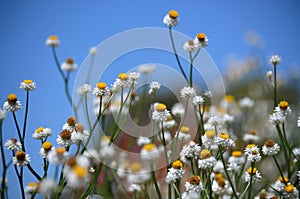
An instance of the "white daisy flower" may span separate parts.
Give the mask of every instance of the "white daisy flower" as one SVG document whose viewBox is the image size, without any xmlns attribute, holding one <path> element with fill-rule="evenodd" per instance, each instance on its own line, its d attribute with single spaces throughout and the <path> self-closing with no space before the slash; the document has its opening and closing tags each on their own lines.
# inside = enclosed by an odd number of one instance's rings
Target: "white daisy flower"
<svg viewBox="0 0 300 199">
<path fill-rule="evenodd" d="M 96 86 L 93 91 L 93 94 L 98 97 L 102 97 L 111 95 L 110 94 L 110 91 L 107 86 L 105 82 L 98 82 Z"/>
<path fill-rule="evenodd" d="M 213 130 L 207 130 L 204 134 L 201 139 L 202 139 L 202 141 L 203 145 L 207 148 L 210 148 L 211 146 L 216 144 L 216 132 Z"/>
<path fill-rule="evenodd" d="M 148 92 L 149 96 L 150 95 L 154 94 L 157 90 L 159 90 L 161 86 L 159 82 L 153 81 L 154 82 L 150 82 L 150 90 Z"/>
<path fill-rule="evenodd" d="M 205 33 L 198 33 L 195 39 L 194 38 L 194 42 L 198 48 L 203 48 L 207 46 L 208 45 L 208 41 L 209 41 Z"/>
<path fill-rule="evenodd" d="M 213 181 L 212 187 L 212 191 L 216 194 L 221 196 L 225 195 L 229 195 L 232 194 L 232 188 L 231 188 L 229 183 L 228 180 L 225 179 L 221 173 L 218 173 Z"/>
<path fill-rule="evenodd" d="M 165 14 L 165 17 L 163 19 L 163 23 L 168 26 L 171 27 L 176 26 L 178 23 L 178 15 L 179 15 L 177 11 L 175 10 L 170 10 L 166 16 Z"/>
<path fill-rule="evenodd" d="M 21 101 L 17 101 L 17 96 L 14 94 L 9 94 L 7 98 L 7 100 L 8 101 L 4 102 L 3 109 L 7 111 L 11 111 L 11 112 L 20 110 L 22 107 L 22 106 L 20 102 Z"/>
<path fill-rule="evenodd" d="M 208 124 L 209 124 L 215 127 L 219 127 L 218 126 L 223 124 L 225 122 L 223 120 L 216 116 L 211 116 L 208 120 Z"/>
<path fill-rule="evenodd" d="M 67 182 L 67 186 L 72 188 L 73 189 L 77 189 L 85 187 L 88 183 L 90 178 L 90 176 L 86 167 L 81 166 L 77 165 L 73 166 L 72 166 L 68 172 L 65 172 L 65 177 Z"/>
<path fill-rule="evenodd" d="M 242 151 L 232 151 L 231 155 L 228 160 L 228 162 L 229 164 L 234 163 L 238 164 L 236 165 L 240 165 L 244 164 L 245 160 L 245 156 L 244 158 Z"/>
<path fill-rule="evenodd" d="M 140 136 L 139 138 L 138 136 L 137 143 L 138 146 L 143 146 L 143 145 L 151 143 L 151 139 L 147 137 Z"/>
<path fill-rule="evenodd" d="M 231 148 L 235 146 L 235 142 L 231 139 L 227 133 L 220 133 L 218 137 L 216 139 L 216 144 L 219 146 L 226 148 Z"/>
<path fill-rule="evenodd" d="M 293 185 L 291 184 L 289 184 L 284 187 L 283 198 L 286 199 L 297 199 L 299 195 L 297 188 Z"/>
<path fill-rule="evenodd" d="M 131 79 L 131 83 L 134 84 L 136 84 L 138 79 L 139 79 L 140 75 L 142 75 L 138 72 L 129 72 L 128 77 L 130 81 Z"/>
<path fill-rule="evenodd" d="M 17 151 L 16 155 L 11 159 L 13 159 L 13 163 L 17 166 L 21 167 L 25 166 L 30 163 L 30 158 L 29 154 L 26 154 L 25 152 L 18 150 L 20 151 Z"/>
<path fill-rule="evenodd" d="M 158 158 L 159 156 L 160 158 L 160 152 L 158 148 L 157 148 L 155 144 L 151 143 L 147 144 L 145 144 L 141 150 L 140 154 L 141 158 L 141 159 L 146 160 L 153 160 Z"/>
<path fill-rule="evenodd" d="M 63 130 L 58 136 L 56 141 L 57 141 L 58 144 L 62 146 L 67 147 L 71 146 L 73 143 L 72 138 L 71 140 L 72 134 L 73 133 L 68 130 Z"/>
<path fill-rule="evenodd" d="M 89 49 L 89 53 L 94 56 L 95 55 L 97 54 L 97 48 L 96 47 L 92 47 Z"/>
<path fill-rule="evenodd" d="M 129 171 L 128 169 L 129 175 L 128 173 L 127 179 L 128 183 L 133 184 L 143 184 L 150 180 L 150 173 L 142 168 L 142 165 L 138 162 L 133 162 L 130 166 Z"/>
<path fill-rule="evenodd" d="M 71 133 L 71 139 L 73 143 L 79 143 L 86 139 L 89 135 L 88 131 L 84 129 L 83 125 L 77 123 L 75 126 L 75 130 Z"/>
<path fill-rule="evenodd" d="M 283 192 L 284 190 L 285 185 L 289 182 L 289 180 L 285 175 L 284 177 L 280 176 L 278 180 L 277 179 L 274 185 L 274 189 L 278 191 L 279 192 Z"/>
<path fill-rule="evenodd" d="M 173 128 L 176 124 L 176 122 L 173 118 L 171 114 L 170 114 L 166 122 L 165 120 L 163 123 L 163 128 L 169 129 Z M 161 125 L 160 128 L 162 128 Z"/>
<path fill-rule="evenodd" d="M 190 128 L 186 126 L 182 126 L 180 130 L 181 131 L 178 131 L 176 132 L 175 137 L 178 137 L 178 139 L 185 142 L 190 140 L 191 139 L 191 135 L 189 134 L 190 132 Z"/>
<path fill-rule="evenodd" d="M 289 105 L 287 101 L 280 101 L 280 102 L 277 107 L 276 106 L 274 112 L 281 112 L 283 116 L 286 116 L 291 114 L 292 112 L 291 107 L 290 109 Z"/>
<path fill-rule="evenodd" d="M 24 81 L 20 83 L 20 89 L 27 91 L 31 91 L 35 89 L 37 87 L 35 82 L 34 82 L 31 80 L 22 80 Z"/>
<path fill-rule="evenodd" d="M 117 75 L 119 76 L 118 77 L 115 81 L 111 87 L 112 92 L 116 93 L 117 92 L 121 89 L 124 88 L 130 87 L 132 83 L 131 79 L 129 79 L 129 75 L 126 73 L 121 73 Z"/>
<path fill-rule="evenodd" d="M 180 180 L 183 176 L 185 171 L 184 171 L 182 162 L 179 160 L 177 160 L 172 163 L 172 167 L 168 169 L 168 172 L 166 177 L 165 180 L 168 184 L 174 183 L 178 180 Z"/>
<path fill-rule="evenodd" d="M 253 182 L 260 182 L 262 178 L 261 174 L 259 173 L 255 167 L 251 168 L 253 167 L 249 167 L 245 173 L 245 182 L 249 182 L 251 178 L 252 175 L 252 178 Z"/>
<path fill-rule="evenodd" d="M 52 135 L 52 130 L 49 128 L 40 127 L 36 129 L 32 135 L 33 138 L 41 140 L 39 139 L 45 139 Z"/>
<path fill-rule="evenodd" d="M 25 192 L 32 195 L 33 194 L 35 194 L 38 190 L 38 186 L 40 185 L 36 182 L 30 182 L 30 184 L 29 182 L 25 188 Z"/>
<path fill-rule="evenodd" d="M 266 73 L 266 77 L 270 79 L 272 78 L 273 74 L 273 72 L 271 71 L 269 71 Z"/>
<path fill-rule="evenodd" d="M 203 189 L 203 186 L 200 179 L 200 176 L 197 176 L 195 175 L 190 177 L 189 182 L 186 182 L 185 184 L 185 188 L 187 193 L 197 193 L 198 199 L 200 191 L 204 190 Z"/>
<path fill-rule="evenodd" d="M 59 36 L 54 35 L 50 35 L 47 39 L 45 43 L 47 46 L 56 47 L 58 47 L 60 45 L 60 41 L 58 37 Z"/>
<path fill-rule="evenodd" d="M 188 40 L 190 41 L 185 42 L 183 46 L 183 48 L 185 51 L 192 52 L 196 50 L 197 48 L 197 46 L 193 40 Z"/>
<path fill-rule="evenodd" d="M 168 110 L 167 109 L 166 105 L 161 103 L 159 103 L 154 105 L 154 110 L 152 114 L 152 119 L 157 122 L 160 122 L 167 121 L 169 116 L 170 116 L 170 114 Z"/>
<path fill-rule="evenodd" d="M 16 139 L 18 138 L 13 138 L 9 140 L 7 140 L 4 144 L 4 148 L 5 146 L 8 150 L 12 150 L 12 151 L 21 149 L 22 145 L 21 147 L 21 143 Z"/>
<path fill-rule="evenodd" d="M 254 144 L 248 144 L 246 148 L 245 149 L 245 155 L 247 155 L 247 160 L 251 162 L 259 162 L 261 160 L 261 156 L 259 152 L 259 148 Z"/>
<path fill-rule="evenodd" d="M 83 85 L 79 87 L 77 91 L 79 95 L 84 95 L 90 92 L 91 92 L 91 86 L 88 84 L 83 84 Z"/>
<path fill-rule="evenodd" d="M 42 158 L 47 158 L 48 154 L 49 153 L 52 148 L 53 150 L 52 143 L 47 141 L 43 143 L 42 146 L 42 147 L 39 152 Z"/>
<path fill-rule="evenodd" d="M 192 102 L 195 106 L 198 105 L 203 105 L 205 101 L 203 97 L 201 96 L 195 96 L 192 98 Z"/>
<path fill-rule="evenodd" d="M 278 153 L 280 150 L 280 146 L 272 140 L 268 140 L 268 142 L 267 140 L 262 148 L 262 151 L 264 155 L 268 156 L 272 156 L 278 154 Z"/>
<path fill-rule="evenodd" d="M 52 198 L 54 193 L 56 189 L 56 183 L 53 179 L 45 178 L 44 178 L 39 185 L 39 190 L 38 190 L 41 195 L 45 198 Z"/>
<path fill-rule="evenodd" d="M 260 139 L 260 137 L 258 136 L 256 131 L 254 130 L 250 130 L 249 132 L 243 135 L 243 141 L 250 143 L 255 143 L 259 141 Z"/>
<path fill-rule="evenodd" d="M 50 150 L 47 157 L 50 164 L 51 163 L 56 165 L 60 165 L 64 163 L 65 163 L 65 162 L 67 158 L 68 152 L 65 151 L 65 148 L 62 148 L 61 147 L 54 149 Z"/>
<path fill-rule="evenodd" d="M 77 69 L 77 65 L 72 58 L 69 58 L 60 66 L 62 70 L 69 72 L 73 71 Z"/>
<path fill-rule="evenodd" d="M 241 108 L 249 109 L 253 108 L 254 104 L 254 100 L 252 100 L 252 99 L 248 97 L 245 97 L 239 100 L 239 104 Z"/>
<path fill-rule="evenodd" d="M 269 116 L 269 121 L 270 123 L 275 125 L 284 123 L 286 118 L 287 117 L 283 115 L 282 112 L 274 112 L 273 114 Z"/>
<path fill-rule="evenodd" d="M 185 87 L 183 88 L 182 88 L 180 92 L 180 96 L 183 98 L 189 99 L 190 98 L 194 98 L 192 97 L 196 96 L 196 90 L 194 88 L 190 87 Z"/>
<path fill-rule="evenodd" d="M 280 64 L 281 60 L 281 59 L 282 58 L 277 55 L 272 55 L 269 60 L 269 63 L 275 65 L 275 66 L 279 64 Z"/>
<path fill-rule="evenodd" d="M 184 145 L 180 153 L 180 160 L 185 163 L 190 163 L 190 160 L 194 159 L 198 159 L 199 153 L 200 155 L 201 147 L 199 145 L 192 141 L 190 141 L 190 143 L 186 145 Z"/>
<path fill-rule="evenodd" d="M 73 132 L 76 124 L 76 119 L 73 117 L 69 117 L 66 123 L 63 125 L 62 130 L 67 130 L 71 132 Z"/>
<path fill-rule="evenodd" d="M 200 169 L 204 169 L 211 168 L 215 166 L 217 161 L 216 161 L 215 157 L 211 156 L 211 155 L 210 151 L 206 149 L 202 149 L 200 153 L 200 157 L 198 161 L 198 166 Z"/>
<path fill-rule="evenodd" d="M 177 117 L 182 117 L 184 115 L 185 109 L 183 104 L 179 103 L 175 103 L 172 108 L 171 110 L 172 114 L 173 115 Z"/>
</svg>

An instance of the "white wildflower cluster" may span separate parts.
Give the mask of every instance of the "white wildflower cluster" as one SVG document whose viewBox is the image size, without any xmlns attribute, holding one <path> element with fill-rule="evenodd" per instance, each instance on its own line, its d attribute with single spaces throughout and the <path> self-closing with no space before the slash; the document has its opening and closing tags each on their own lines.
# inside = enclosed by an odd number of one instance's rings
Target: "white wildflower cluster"
<svg viewBox="0 0 300 199">
<path fill-rule="evenodd" d="M 168 169 L 168 171 L 165 181 L 166 179 L 166 182 L 170 184 L 170 183 L 174 183 L 179 180 L 183 177 L 185 171 L 184 171 L 182 162 L 180 160 L 176 160 L 176 161 L 172 163 L 172 167 Z"/>
<path fill-rule="evenodd" d="M 191 160 L 192 161 L 195 161 L 193 160 L 198 159 L 201 149 L 201 147 L 199 145 L 192 141 L 190 141 L 190 143 L 186 145 L 184 145 L 180 153 L 180 160 L 184 163 L 189 164 Z"/>
</svg>

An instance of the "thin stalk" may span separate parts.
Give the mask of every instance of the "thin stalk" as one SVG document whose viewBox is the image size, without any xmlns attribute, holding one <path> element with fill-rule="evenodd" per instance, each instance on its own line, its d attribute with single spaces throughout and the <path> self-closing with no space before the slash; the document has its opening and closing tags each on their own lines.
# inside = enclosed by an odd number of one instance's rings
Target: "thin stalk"
<svg viewBox="0 0 300 199">
<path fill-rule="evenodd" d="M 115 170 L 113 169 L 111 169 L 111 170 L 113 177 L 117 183 L 118 185 L 118 187 L 121 191 L 123 195 L 121 195 L 128 199 L 130 199 L 130 197 L 127 192 L 124 186 L 124 184 L 119 178 L 117 175 Z"/>
<path fill-rule="evenodd" d="M 253 179 L 253 174 L 252 176 L 254 167 L 254 162 L 251 162 L 251 170 L 250 181 L 249 185 L 250 183 L 248 193 L 248 199 L 251 199 L 252 185 L 253 181 L 252 183 Z"/>
<path fill-rule="evenodd" d="M 90 132 L 91 130 L 92 129 L 90 120 L 88 106 L 87 100 L 87 96 L 86 92 L 84 96 L 85 106 L 85 110 L 88 124 L 89 130 Z M 101 113 L 100 110 L 99 112 Z M 101 107 L 101 104 L 100 105 Z"/>
<path fill-rule="evenodd" d="M 173 185 L 173 187 L 177 196 L 176 198 L 180 197 L 179 198 L 181 199 L 182 198 L 180 192 L 178 188 L 175 184 L 176 183 L 172 183 Z"/>
<path fill-rule="evenodd" d="M 23 127 L 23 131 L 22 138 L 25 139 L 25 134 L 26 130 L 27 120 L 29 105 L 29 91 L 26 91 L 26 100 L 25 111 L 24 122 Z"/>
<path fill-rule="evenodd" d="M 19 172 L 16 165 L 14 165 L 14 168 L 18 179 L 21 193 L 22 199 L 25 199 L 25 195 L 23 181 L 23 177 Z"/>
<path fill-rule="evenodd" d="M 285 184 L 287 184 L 287 182 L 285 182 L 285 179 L 280 167 L 278 162 L 275 156 L 272 156 L 273 159 L 279 171 L 280 175 L 281 176 L 284 183 Z"/>
<path fill-rule="evenodd" d="M 274 66 L 274 94 L 273 98 L 274 102 L 274 109 L 277 105 L 277 75 L 276 64 L 272 65 Z"/>
<path fill-rule="evenodd" d="M 6 180 L 6 177 L 7 167 L 6 163 L 4 150 L 3 146 L 2 129 L 2 121 L 0 121 L 0 145 L 2 161 L 3 169 L 2 174 L 1 191 L 1 198 L 5 199 L 3 198 L 5 198 Z"/>
<path fill-rule="evenodd" d="M 14 111 L 12 111 L 14 121 L 17 131 L 22 147 L 22 149 L 25 153 L 25 148 L 24 141 L 21 134 L 21 130 L 20 130 L 16 116 Z"/>
<path fill-rule="evenodd" d="M 151 176 L 154 183 L 155 188 L 159 199 L 162 199 L 162 196 L 158 185 L 154 170 L 153 162 L 151 160 L 150 164 L 151 170 Z"/>
<path fill-rule="evenodd" d="M 179 57 L 177 53 L 175 45 L 173 36 L 172 32 L 172 28 L 170 26 L 169 31 L 169 32 L 171 40 L 172 46 L 174 53 L 175 57 L 181 72 L 187 82 L 188 82 L 188 79 L 182 67 L 181 63 L 179 59 Z"/>
<path fill-rule="evenodd" d="M 167 152 L 166 143 L 164 132 L 163 121 L 161 123 L 162 130 L 161 128 L 162 139 L 164 148 L 165 158 L 166 158 L 167 170 L 169 167 L 169 163 L 168 156 Z"/>
<path fill-rule="evenodd" d="M 84 199 L 94 190 L 95 186 L 95 185 L 100 174 L 103 166 L 103 163 L 101 162 L 94 175 L 93 174 L 93 178 L 89 186 L 82 196 L 81 195 L 81 199 Z"/>
<path fill-rule="evenodd" d="M 63 72 L 60 67 L 60 63 L 57 56 L 56 51 L 54 45 L 52 48 L 52 51 L 56 65 L 60 74 L 63 79 L 65 79 L 66 78 Z"/>
<path fill-rule="evenodd" d="M 193 87 L 193 61 L 192 54 L 193 53 L 189 52 L 190 62 L 190 86 Z"/>
</svg>

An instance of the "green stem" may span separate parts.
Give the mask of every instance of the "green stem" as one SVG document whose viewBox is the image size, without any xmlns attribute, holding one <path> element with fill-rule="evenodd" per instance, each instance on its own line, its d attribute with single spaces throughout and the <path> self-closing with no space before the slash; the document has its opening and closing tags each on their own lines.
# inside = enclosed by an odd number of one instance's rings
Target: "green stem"
<svg viewBox="0 0 300 199">
<path fill-rule="evenodd" d="M 287 182 L 285 182 L 285 179 L 280 167 L 278 162 L 275 156 L 272 156 L 273 159 L 278 169 L 283 181 L 286 186 Z"/>
<path fill-rule="evenodd" d="M 151 160 L 150 164 L 151 170 L 151 176 L 154 183 L 155 188 L 159 199 L 162 199 L 162 196 L 158 185 L 154 170 L 153 162 Z"/>
<path fill-rule="evenodd" d="M 252 183 L 253 179 L 253 171 L 255 163 L 253 162 L 251 162 L 251 170 L 250 179 L 250 183 L 248 193 L 248 199 L 251 199 L 252 186 L 253 182 Z"/>
<path fill-rule="evenodd" d="M 26 91 L 26 99 L 25 112 L 24 121 L 23 128 L 23 132 L 22 137 L 25 141 L 25 134 L 26 130 L 27 120 L 29 105 L 29 91 Z"/>
<path fill-rule="evenodd" d="M 274 102 L 274 109 L 277 105 L 277 75 L 276 64 L 274 64 L 274 94 L 273 98 Z"/>
<path fill-rule="evenodd" d="M 21 134 L 21 130 L 20 130 L 16 116 L 14 111 L 12 112 L 14 121 L 17 131 L 22 147 L 22 149 L 25 153 L 25 148 L 24 141 Z"/>
<path fill-rule="evenodd" d="M 5 199 L 5 195 L 6 183 L 6 177 L 7 167 L 6 163 L 4 150 L 3 146 L 2 129 L 2 121 L 0 121 L 0 145 L 2 161 L 3 169 L 2 174 L 1 191 L 1 198 Z"/>
<path fill-rule="evenodd" d="M 167 170 L 169 167 L 169 163 L 168 156 L 167 152 L 166 143 L 164 132 L 163 121 L 161 123 L 162 130 L 161 128 L 162 139 L 164 148 L 165 158 L 166 158 Z"/>
<path fill-rule="evenodd" d="M 19 173 L 19 172 L 16 165 L 14 165 L 14 168 L 18 179 L 21 193 L 22 199 L 25 199 L 25 195 L 23 181 L 23 177 L 22 172 L 23 174 L 22 170 L 23 172 L 23 167 L 21 167 L 21 173 Z"/>
<path fill-rule="evenodd" d="M 81 199 L 84 199 L 94 190 L 95 186 L 95 185 L 100 174 L 103 166 L 103 163 L 101 162 L 94 175 L 93 174 L 93 178 L 89 186 L 85 192 L 81 197 Z"/>
<path fill-rule="evenodd" d="M 182 198 L 179 190 L 178 187 L 177 183 L 175 184 L 176 183 L 171 183 L 173 184 L 173 188 L 174 188 L 176 194 L 175 198 L 180 198 L 181 199 Z"/>
<path fill-rule="evenodd" d="M 193 60 L 191 52 L 189 52 L 190 62 L 190 86 L 193 87 Z"/>
</svg>

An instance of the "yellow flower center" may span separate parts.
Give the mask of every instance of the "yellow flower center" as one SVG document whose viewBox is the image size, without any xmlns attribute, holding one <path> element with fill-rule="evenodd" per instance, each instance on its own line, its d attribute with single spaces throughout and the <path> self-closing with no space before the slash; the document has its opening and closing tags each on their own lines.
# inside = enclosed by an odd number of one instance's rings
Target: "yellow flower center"
<svg viewBox="0 0 300 199">
<path fill-rule="evenodd" d="M 101 139 L 101 141 L 108 141 L 112 138 L 109 136 L 102 136 Z"/>
<path fill-rule="evenodd" d="M 285 188 L 284 188 L 287 193 L 293 193 L 294 191 L 294 187 L 291 183 L 290 185 L 285 186 Z"/>
<path fill-rule="evenodd" d="M 212 130 L 209 130 L 205 132 L 206 137 L 211 138 L 212 138 L 216 136 L 216 132 Z"/>
<path fill-rule="evenodd" d="M 205 149 L 203 149 L 202 151 L 201 149 L 200 155 L 200 159 L 206 159 L 211 157 L 211 154 L 209 150 Z"/>
<path fill-rule="evenodd" d="M 106 88 L 107 87 L 106 83 L 102 82 L 98 82 L 97 85 L 98 89 L 102 89 L 102 90 Z"/>
<path fill-rule="evenodd" d="M 57 154 L 62 155 L 64 154 L 65 150 L 66 149 L 59 147 L 61 148 L 57 148 L 56 150 Z"/>
<path fill-rule="evenodd" d="M 170 10 L 169 13 L 168 13 L 171 18 L 176 19 L 179 15 L 177 11 L 175 10 Z"/>
<path fill-rule="evenodd" d="M 225 97 L 225 101 L 228 102 L 234 102 L 235 100 L 234 96 L 230 95 L 226 95 Z"/>
<path fill-rule="evenodd" d="M 45 151 L 49 151 L 52 147 L 52 143 L 47 141 L 48 142 L 44 142 L 42 145 L 42 147 Z"/>
<path fill-rule="evenodd" d="M 224 178 L 222 174 L 221 173 L 217 173 L 215 178 L 217 182 L 220 178 Z"/>
<path fill-rule="evenodd" d="M 158 103 L 160 104 L 157 104 L 155 108 L 157 110 L 155 111 L 161 112 L 165 111 L 167 107 L 166 106 L 166 105 L 162 103 Z"/>
<path fill-rule="evenodd" d="M 183 166 L 182 162 L 179 160 L 177 160 L 172 163 L 172 167 L 175 169 L 181 169 Z"/>
<path fill-rule="evenodd" d="M 197 39 L 201 41 L 204 41 L 205 37 L 206 39 L 206 34 L 202 33 L 198 33 L 197 35 Z"/>
<path fill-rule="evenodd" d="M 279 181 L 282 183 L 287 183 L 289 180 L 285 175 L 283 179 L 281 175 L 279 178 Z"/>
<path fill-rule="evenodd" d="M 36 129 L 35 132 L 39 134 L 39 133 L 43 132 L 44 128 L 45 127 L 40 127 Z"/>
<path fill-rule="evenodd" d="M 170 114 L 167 119 L 167 121 L 172 121 L 173 119 L 172 115 Z"/>
<path fill-rule="evenodd" d="M 71 138 L 71 132 L 67 130 L 63 130 L 60 134 L 60 137 L 64 140 L 70 140 Z"/>
<path fill-rule="evenodd" d="M 285 110 L 287 109 L 289 105 L 287 101 L 281 101 L 279 104 L 280 109 Z"/>
<path fill-rule="evenodd" d="M 12 93 L 13 94 L 9 94 L 7 98 L 8 103 L 13 104 L 15 104 L 17 100 L 17 96 L 16 95 Z"/>
<path fill-rule="evenodd" d="M 132 172 L 137 172 L 141 171 L 142 167 L 142 166 L 139 162 L 135 162 L 131 164 L 131 168 L 130 166 Z"/>
<path fill-rule="evenodd" d="M 185 133 L 189 133 L 190 132 L 190 128 L 186 126 L 182 126 L 180 130 L 180 132 Z"/>
<path fill-rule="evenodd" d="M 16 156 L 17 160 L 20 161 L 24 161 L 26 157 L 26 153 L 22 151 L 17 151 Z"/>
<path fill-rule="evenodd" d="M 200 183 L 200 176 L 199 176 L 193 175 L 195 176 L 191 176 L 189 182 L 191 183 L 189 184 L 195 185 L 199 185 Z"/>
<path fill-rule="evenodd" d="M 68 58 L 65 62 L 68 64 L 70 64 L 70 65 L 74 64 L 74 60 L 72 58 Z"/>
<path fill-rule="evenodd" d="M 76 122 L 76 119 L 74 117 L 70 117 L 69 119 L 68 117 L 67 124 L 70 126 L 75 126 Z"/>
<path fill-rule="evenodd" d="M 29 187 L 33 187 L 37 186 L 37 182 L 31 182 L 26 185 Z"/>
<path fill-rule="evenodd" d="M 58 41 L 56 40 L 58 40 L 58 36 L 54 35 L 51 35 L 47 38 L 50 40 Z"/>
<path fill-rule="evenodd" d="M 242 156 L 242 152 L 240 151 L 233 151 L 231 155 L 231 156 L 236 157 L 241 157 Z"/>
<path fill-rule="evenodd" d="M 31 80 L 23 80 L 23 83 L 28 84 L 32 84 L 33 81 Z"/>
<path fill-rule="evenodd" d="M 270 139 L 266 141 L 264 145 L 267 147 L 273 147 L 275 144 L 273 140 Z"/>
<path fill-rule="evenodd" d="M 85 176 L 87 173 L 87 169 L 81 166 L 75 165 L 77 166 L 75 166 L 72 168 L 74 173 L 79 177 L 81 178 Z"/>
<path fill-rule="evenodd" d="M 156 145 L 152 143 L 148 143 L 150 144 L 145 144 L 143 147 L 143 149 L 147 151 L 151 151 L 156 148 Z"/>
<path fill-rule="evenodd" d="M 222 175 L 222 173 L 220 176 L 216 177 L 216 180 L 219 186 L 224 188 L 226 183 L 225 184 L 225 179 Z"/>
<path fill-rule="evenodd" d="M 257 170 L 254 166 L 254 168 L 250 167 L 247 169 L 248 174 L 253 176 L 254 175 L 256 174 Z"/>
<path fill-rule="evenodd" d="M 226 140 L 227 139 L 229 138 L 229 135 L 226 133 L 220 133 L 219 137 Z"/>
<path fill-rule="evenodd" d="M 248 144 L 247 147 L 249 149 L 253 148 L 254 146 L 255 148 L 255 144 Z"/>
<path fill-rule="evenodd" d="M 128 80 L 129 77 L 128 74 L 124 73 L 120 73 L 118 76 L 119 79 L 122 80 Z"/>
</svg>

